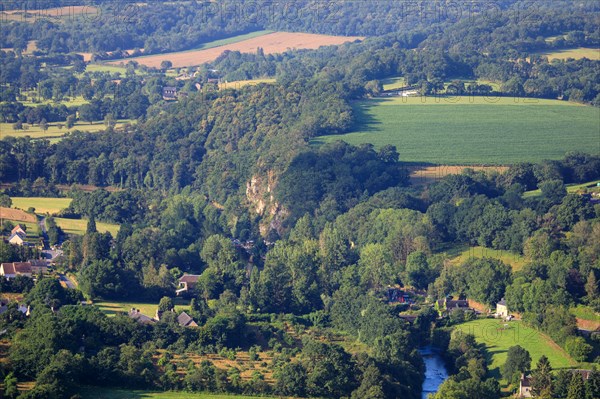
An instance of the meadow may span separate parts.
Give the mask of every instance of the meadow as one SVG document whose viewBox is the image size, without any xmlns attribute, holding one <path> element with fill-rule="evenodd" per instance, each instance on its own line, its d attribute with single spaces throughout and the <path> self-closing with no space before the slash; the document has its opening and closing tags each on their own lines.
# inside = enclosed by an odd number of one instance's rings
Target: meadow
<svg viewBox="0 0 600 399">
<path fill-rule="evenodd" d="M 547 356 L 553 369 L 568 368 L 574 367 L 578 364 L 561 348 L 548 337 L 534 329 L 528 327 L 519 321 L 512 321 L 507 323 L 498 319 L 479 319 L 458 325 L 456 329 L 464 333 L 473 334 L 477 342 L 486 345 L 489 358 L 487 359 L 489 372 L 492 376 L 499 379 L 501 366 L 505 363 L 508 349 L 512 346 L 519 345 L 526 349 L 531 355 L 533 368 L 542 355 Z"/>
<path fill-rule="evenodd" d="M 593 181 L 579 184 L 569 184 L 565 186 L 568 193 L 575 193 L 583 191 L 583 192 L 600 191 L 598 184 L 600 184 L 600 180 Z M 527 191 L 523 193 L 523 198 L 529 198 L 538 196 L 542 194 L 541 189 L 537 189 L 535 190 Z"/>
<path fill-rule="evenodd" d="M 81 235 L 85 234 L 87 227 L 87 219 L 76 219 L 58 218 L 54 218 L 57 224 L 64 232 L 68 234 Z M 96 221 L 96 225 L 97 231 L 102 233 L 106 232 L 110 232 L 113 237 L 116 237 L 120 227 L 118 224 L 114 224 Z"/>
<path fill-rule="evenodd" d="M 80 390 L 81 399 L 255 399 L 257 398 L 254 396 L 218 394 L 200 393 L 178 392 L 171 391 L 169 392 L 155 392 L 136 390 L 132 390 L 110 389 L 94 387 L 87 387 Z M 260 398 L 269 398 L 264 396 Z"/>
<path fill-rule="evenodd" d="M 158 302 L 154 303 L 142 302 L 106 302 L 102 301 L 100 302 L 95 302 L 95 305 L 100 308 L 103 312 L 109 316 L 113 316 L 120 312 L 129 312 L 132 308 L 139 309 L 141 313 L 151 317 L 154 316 L 158 307 Z M 176 311 L 187 311 L 190 309 L 189 302 L 180 298 L 173 298 Z"/>
<path fill-rule="evenodd" d="M 569 58 L 578 59 L 587 58 L 591 60 L 600 60 L 600 49 L 588 48 L 582 47 L 571 49 L 564 49 L 552 51 L 535 53 L 539 55 L 548 57 L 549 61 L 556 59 L 564 60 Z"/>
<path fill-rule="evenodd" d="M 271 84 L 275 83 L 277 79 L 269 78 L 263 79 L 242 80 L 238 81 L 226 82 L 219 83 L 219 90 L 234 89 L 239 89 L 245 86 L 252 85 L 257 85 L 262 83 Z"/>
<path fill-rule="evenodd" d="M 49 123 L 46 131 L 42 130 L 39 125 L 27 125 L 27 130 L 13 130 L 13 123 L 0 123 L 0 139 L 8 136 L 15 137 L 24 137 L 28 136 L 35 139 L 60 139 L 70 132 L 77 130 L 84 132 L 92 133 L 102 131 L 106 129 L 104 123 L 99 121 L 92 124 L 85 122 L 78 121 L 73 128 L 67 130 L 64 122 L 60 123 L 63 127 L 59 127 L 59 123 Z M 128 123 L 132 123 L 132 120 L 118 120 L 114 128 L 119 128 Z"/>
<path fill-rule="evenodd" d="M 512 267 L 513 272 L 521 270 L 528 260 L 520 254 L 509 251 L 501 250 L 497 250 L 480 246 L 475 246 L 473 247 L 465 245 L 460 245 L 462 246 L 452 248 L 446 252 L 451 258 L 451 264 L 459 265 L 467 260 L 473 258 L 491 258 L 499 260 Z"/>
<path fill-rule="evenodd" d="M 67 208 L 70 204 L 72 200 L 71 198 L 57 198 L 35 197 L 11 197 L 12 203 L 12 207 L 26 210 L 31 207 L 35 208 L 36 213 L 41 214 L 53 214 L 58 212 L 63 209 Z"/>
<path fill-rule="evenodd" d="M 597 108 L 557 100 L 529 99 L 506 97 L 401 97 L 372 99 L 356 102 L 353 106 L 357 123 L 350 133 L 322 136 L 312 139 L 311 144 L 318 145 L 339 140 L 353 144 L 372 143 L 377 149 L 388 144 L 395 145 L 400 155 L 400 161 L 456 165 L 504 165 L 522 161 L 537 162 L 546 159 L 561 159 L 566 152 L 579 150 L 599 154 L 600 150 L 598 135 L 600 128 L 600 120 Z"/>
</svg>

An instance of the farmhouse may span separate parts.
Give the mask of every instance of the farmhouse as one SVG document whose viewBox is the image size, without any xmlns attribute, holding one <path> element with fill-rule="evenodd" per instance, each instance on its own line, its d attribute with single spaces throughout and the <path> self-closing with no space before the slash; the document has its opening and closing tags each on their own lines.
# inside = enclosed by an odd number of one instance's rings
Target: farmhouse
<svg viewBox="0 0 600 399">
<path fill-rule="evenodd" d="M 166 100 L 176 100 L 177 98 L 177 88 L 175 87 L 174 87 L 167 86 L 163 87 L 163 99 Z"/>
<path fill-rule="evenodd" d="M 132 319 L 142 324 L 150 324 L 155 322 L 156 321 L 152 318 L 141 313 L 139 309 L 133 308 L 128 312 L 128 316 Z"/>
<path fill-rule="evenodd" d="M 193 320 L 194 319 L 185 312 L 182 312 L 177 318 L 178 323 L 183 327 L 196 327 L 199 325 Z"/>
<path fill-rule="evenodd" d="M 534 397 L 531 388 L 531 376 L 526 376 L 525 374 L 521 374 L 518 396 L 520 398 L 530 398 Z M 589 379 L 592 372 L 591 370 L 577 369 L 567 370 L 574 374 L 579 374 L 584 381 Z"/>
<path fill-rule="evenodd" d="M 13 234 L 9 237 L 8 242 L 13 245 L 17 245 L 22 246 L 25 244 L 26 235 L 21 233 L 17 233 L 19 232 Z"/>
<path fill-rule="evenodd" d="M 436 309 L 440 315 L 444 315 L 458 310 L 467 311 L 471 311 L 471 308 L 469 306 L 468 300 L 455 300 L 451 297 L 447 297 L 442 300 L 436 301 L 435 306 Z"/>
<path fill-rule="evenodd" d="M 15 262 L 13 263 L 2 263 L 0 266 L 0 275 L 8 279 L 14 278 L 18 275 L 22 275 L 30 277 L 32 276 L 32 270 L 31 263 L 27 262 Z"/>
<path fill-rule="evenodd" d="M 196 275 L 184 274 L 179 280 L 179 287 L 176 291 L 176 295 L 182 295 L 190 293 L 194 290 L 200 276 L 201 275 Z"/>
<path fill-rule="evenodd" d="M 496 312 L 497 317 L 501 317 L 504 318 L 508 317 L 508 310 L 505 299 L 503 297 L 500 302 L 497 303 Z"/>
<path fill-rule="evenodd" d="M 26 236 L 26 228 L 20 224 L 17 224 L 11 231 L 11 235 L 18 233 L 19 233 Z"/>
</svg>

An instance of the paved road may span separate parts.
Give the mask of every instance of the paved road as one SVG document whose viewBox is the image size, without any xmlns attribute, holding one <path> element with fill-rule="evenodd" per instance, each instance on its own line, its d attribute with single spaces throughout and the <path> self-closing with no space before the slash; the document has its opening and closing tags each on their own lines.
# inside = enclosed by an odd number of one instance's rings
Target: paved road
<svg viewBox="0 0 600 399">
<path fill-rule="evenodd" d="M 49 238 L 47 233 L 46 224 L 46 217 L 42 217 L 38 222 L 40 229 L 41 234 L 43 238 L 44 248 L 44 250 L 49 250 Z"/>
<path fill-rule="evenodd" d="M 59 280 L 64 283 L 67 287 L 68 288 L 72 289 L 76 288 L 75 284 L 65 275 L 63 274 L 59 274 Z"/>
</svg>

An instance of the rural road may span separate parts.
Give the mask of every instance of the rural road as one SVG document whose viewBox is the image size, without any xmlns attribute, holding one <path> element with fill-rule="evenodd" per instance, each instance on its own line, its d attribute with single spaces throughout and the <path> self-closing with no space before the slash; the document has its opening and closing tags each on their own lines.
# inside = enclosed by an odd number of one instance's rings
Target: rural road
<svg viewBox="0 0 600 399">
<path fill-rule="evenodd" d="M 40 228 L 40 232 L 43 238 L 44 247 L 44 251 L 49 249 L 49 239 L 47 234 L 46 223 L 46 217 L 42 217 L 39 221 L 38 223 Z"/>
</svg>

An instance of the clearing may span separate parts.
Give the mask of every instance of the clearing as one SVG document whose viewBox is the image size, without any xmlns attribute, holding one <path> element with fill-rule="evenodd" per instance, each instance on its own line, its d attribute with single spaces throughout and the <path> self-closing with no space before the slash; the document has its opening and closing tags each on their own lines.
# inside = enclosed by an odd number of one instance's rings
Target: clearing
<svg viewBox="0 0 600 399">
<path fill-rule="evenodd" d="M 213 61 L 219 57 L 224 51 L 238 51 L 244 53 L 255 53 L 259 47 L 263 50 L 265 54 L 280 53 L 284 52 L 290 49 L 316 49 L 322 46 L 337 45 L 352 41 L 365 39 L 360 37 L 335 36 L 304 33 L 284 32 L 275 32 L 262 35 L 233 43 L 225 44 L 210 48 L 152 55 L 130 58 L 125 59 L 127 62 L 131 60 L 135 61 L 142 65 L 150 67 L 160 68 L 161 62 L 167 60 L 171 61 L 174 68 L 194 66 Z M 125 61 L 123 60 L 109 62 L 109 64 L 117 65 Z M 233 40 L 234 38 L 224 40 Z"/>
<path fill-rule="evenodd" d="M 459 265 L 467 260 L 471 258 L 491 258 L 499 260 L 512 267 L 513 272 L 521 270 L 528 260 L 520 254 L 504 250 L 497 250 L 480 246 L 472 246 L 462 245 L 451 248 L 446 252 L 451 258 L 451 263 L 455 265 Z"/>
<path fill-rule="evenodd" d="M 233 89 L 236 90 L 241 88 L 245 86 L 250 86 L 257 85 L 263 83 L 268 84 L 272 84 L 276 82 L 276 79 L 272 78 L 267 78 L 263 79 L 244 80 L 228 82 L 226 81 L 218 84 L 219 90 Z"/>
<path fill-rule="evenodd" d="M 25 210 L 29 209 L 31 207 L 35 208 L 36 213 L 41 214 L 54 214 L 68 207 L 73 199 L 69 198 L 57 198 L 35 197 L 11 197 L 13 207 Z"/>
<path fill-rule="evenodd" d="M 566 49 L 535 53 L 536 55 L 547 56 L 550 62 L 555 59 L 565 60 L 569 58 L 578 59 L 587 58 L 591 60 L 600 60 L 600 48 L 598 49 L 582 47 L 578 47 L 580 48 Z"/>
<path fill-rule="evenodd" d="M 155 392 L 136 390 L 131 390 L 111 389 L 95 387 L 81 388 L 80 393 L 83 399 L 256 399 L 256 396 L 225 394 L 196 393 L 184 392 L 183 391 L 177 392 L 172 391 L 168 392 Z M 268 397 L 260 397 L 263 398 L 270 398 Z"/>
<path fill-rule="evenodd" d="M 429 184 L 441 179 L 447 175 L 463 173 L 464 169 L 471 169 L 475 171 L 481 171 L 487 174 L 492 173 L 503 173 L 509 168 L 505 166 L 485 166 L 463 165 L 426 165 L 422 166 L 418 165 L 408 165 L 407 169 L 408 169 L 412 185 L 417 186 Z"/>
<path fill-rule="evenodd" d="M 578 364 L 561 348 L 547 336 L 525 325 L 519 321 L 512 321 L 508 323 L 497 319 L 479 319 L 458 325 L 455 329 L 474 335 L 478 343 L 485 344 L 489 355 L 488 364 L 490 374 L 500 380 L 500 368 L 505 363 L 508 349 L 512 346 L 519 345 L 530 352 L 533 367 L 542 355 L 547 356 L 553 369 L 568 368 L 574 367 Z"/>
<path fill-rule="evenodd" d="M 86 231 L 87 227 L 87 219 L 76 219 L 58 218 L 54 218 L 57 224 L 65 233 L 69 234 L 80 235 L 84 235 Z M 114 224 L 97 221 L 96 222 L 97 231 L 102 233 L 106 232 L 110 232 L 113 237 L 116 237 L 120 227 L 118 224 Z"/>
<path fill-rule="evenodd" d="M 109 317 L 114 315 L 119 312 L 128 312 L 133 308 L 139 309 L 141 313 L 150 317 L 154 317 L 155 314 L 158 307 L 158 302 L 154 303 L 125 302 L 127 301 L 119 302 L 108 302 L 101 301 L 93 303 Z M 190 309 L 189 302 L 180 298 L 173 298 L 173 303 L 174 301 L 176 311 L 187 311 Z"/>
<path fill-rule="evenodd" d="M 353 132 L 335 135 L 320 136 L 312 140 L 312 144 L 317 145 L 342 140 L 352 144 L 370 143 L 379 148 L 388 144 L 395 145 L 402 161 L 457 165 L 505 165 L 521 161 L 536 162 L 546 159 L 561 159 L 567 151 L 582 151 L 595 154 L 600 154 L 600 121 L 598 108 L 556 100 L 504 97 L 481 97 L 460 96 L 456 97 L 398 97 L 373 99 L 355 102 L 353 106 L 357 123 Z"/>
<path fill-rule="evenodd" d="M 567 193 L 581 193 L 596 192 L 600 192 L 600 180 L 593 181 L 579 184 L 576 183 L 565 185 Z M 528 198 L 540 196 L 542 193 L 540 188 L 535 190 L 527 191 L 523 193 L 523 198 Z"/>
<path fill-rule="evenodd" d="M 60 122 L 48 123 L 48 128 L 45 132 L 39 125 L 31 125 L 23 124 L 27 128 L 23 130 L 13 130 L 13 123 L 0 123 L 0 139 L 8 136 L 17 137 L 24 137 L 29 136 L 34 139 L 50 139 L 54 138 L 56 139 L 64 137 L 67 134 L 76 130 L 90 133 L 102 131 L 106 129 L 106 127 L 103 122 L 98 121 L 93 124 L 78 121 L 73 128 L 68 130 L 65 126 L 65 122 Z M 124 125 L 133 123 L 133 120 L 118 120 L 113 128 L 117 129 L 123 127 Z"/>
</svg>

